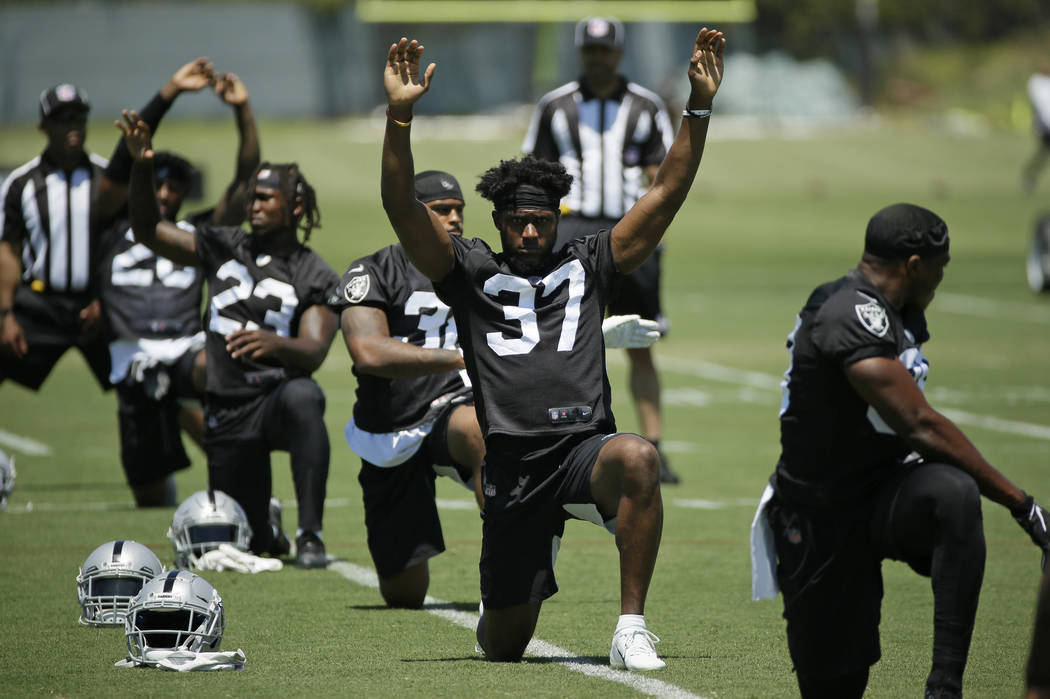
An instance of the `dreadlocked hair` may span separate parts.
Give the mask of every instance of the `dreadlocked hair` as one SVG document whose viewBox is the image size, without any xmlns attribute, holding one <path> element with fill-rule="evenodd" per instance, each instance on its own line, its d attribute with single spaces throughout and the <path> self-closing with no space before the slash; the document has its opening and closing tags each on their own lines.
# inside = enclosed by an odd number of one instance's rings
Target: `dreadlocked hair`
<svg viewBox="0 0 1050 699">
<path fill-rule="evenodd" d="M 280 191 L 284 200 L 285 212 L 285 219 L 304 233 L 303 243 L 307 242 L 313 229 L 321 227 L 321 213 L 318 206 L 315 191 L 302 173 L 297 163 L 271 163 L 267 161 L 261 163 L 256 169 L 249 184 L 249 191 L 253 192 L 258 184 L 262 173 L 269 171 L 263 177 L 268 180 L 272 180 L 271 172 L 277 175 Z M 302 206 L 302 213 L 297 219 L 293 214 L 297 202 Z"/>
<path fill-rule="evenodd" d="M 570 192 L 572 177 L 559 162 L 542 160 L 531 155 L 526 155 L 520 159 L 502 160 L 499 165 L 491 168 L 482 174 L 476 190 L 481 196 L 495 204 L 505 201 L 522 183 L 541 188 L 558 200 Z"/>
</svg>

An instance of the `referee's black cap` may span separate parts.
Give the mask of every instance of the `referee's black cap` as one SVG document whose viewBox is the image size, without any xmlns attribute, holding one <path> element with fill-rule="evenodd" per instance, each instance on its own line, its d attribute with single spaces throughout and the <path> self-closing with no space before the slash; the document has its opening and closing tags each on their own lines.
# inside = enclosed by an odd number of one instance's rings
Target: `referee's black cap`
<svg viewBox="0 0 1050 699">
<path fill-rule="evenodd" d="M 425 203 L 438 200 L 453 199 L 465 201 L 459 184 L 455 177 L 446 172 L 434 170 L 428 170 L 416 174 L 414 181 L 416 198 L 421 202 Z"/>
<path fill-rule="evenodd" d="M 575 43 L 577 47 L 599 45 L 614 48 L 622 48 L 624 41 L 624 27 L 620 21 L 611 17 L 587 17 L 577 23 L 575 31 Z"/>
<path fill-rule="evenodd" d="M 938 215 L 929 210 L 917 205 L 905 203 L 898 203 L 883 208 L 872 216 L 867 226 L 865 240 L 865 251 L 887 260 L 906 259 L 912 255 L 933 256 L 949 252 L 949 238 L 947 225 Z"/>
<path fill-rule="evenodd" d="M 42 92 L 39 99 L 40 113 L 41 120 L 45 120 L 57 112 L 71 110 L 86 112 L 90 111 L 90 103 L 86 92 L 82 89 L 68 83 L 63 83 L 47 89 Z"/>
</svg>

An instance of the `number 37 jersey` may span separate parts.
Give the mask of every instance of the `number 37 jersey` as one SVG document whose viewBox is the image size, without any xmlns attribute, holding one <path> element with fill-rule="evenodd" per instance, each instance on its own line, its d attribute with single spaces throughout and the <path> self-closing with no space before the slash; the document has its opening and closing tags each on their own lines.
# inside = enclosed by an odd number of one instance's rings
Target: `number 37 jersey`
<svg viewBox="0 0 1050 699">
<path fill-rule="evenodd" d="M 483 434 L 534 436 L 596 430 L 607 432 L 614 431 L 601 325 L 610 287 L 619 275 L 613 261 L 609 231 L 605 231 L 573 241 L 557 253 L 548 272 L 527 278 L 510 269 L 505 254 L 493 252 L 483 240 L 452 237 L 456 265 L 446 278 L 433 284 L 440 297 L 453 307 L 467 370 L 474 387 L 475 403 Z"/>
<path fill-rule="evenodd" d="M 289 256 L 277 257 L 255 251 L 253 237 L 238 227 L 200 226 L 196 234 L 197 252 L 208 278 L 209 296 L 205 320 L 207 365 L 207 394 L 228 397 L 245 397 L 263 393 L 271 389 L 275 380 L 296 375 L 295 370 L 283 367 L 274 360 L 233 359 L 226 349 L 226 335 L 240 329 L 264 329 L 283 337 L 297 336 L 302 315 L 310 306 L 323 305 L 338 278 L 334 271 L 315 252 L 301 245 Z"/>
</svg>

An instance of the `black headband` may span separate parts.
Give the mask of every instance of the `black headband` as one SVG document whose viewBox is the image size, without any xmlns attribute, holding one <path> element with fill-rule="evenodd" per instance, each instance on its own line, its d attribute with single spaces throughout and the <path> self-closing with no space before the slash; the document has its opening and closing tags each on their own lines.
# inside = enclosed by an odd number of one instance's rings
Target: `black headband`
<svg viewBox="0 0 1050 699">
<path fill-rule="evenodd" d="M 927 209 L 912 204 L 900 203 L 886 207 L 875 214 L 868 223 L 865 239 L 865 251 L 885 259 L 903 259 L 915 254 L 922 256 L 934 256 L 949 252 L 949 238 L 947 225 L 940 217 Z"/>
<path fill-rule="evenodd" d="M 557 212 L 560 210 L 560 199 L 545 189 L 526 183 L 518 184 L 513 191 L 508 193 L 495 202 L 496 209 L 503 211 L 519 209 L 530 209 L 549 210 Z"/>
<path fill-rule="evenodd" d="M 283 192 L 280 171 L 276 168 L 268 168 L 259 169 L 255 175 L 256 181 L 256 185 L 264 187 L 278 190 Z"/>
</svg>

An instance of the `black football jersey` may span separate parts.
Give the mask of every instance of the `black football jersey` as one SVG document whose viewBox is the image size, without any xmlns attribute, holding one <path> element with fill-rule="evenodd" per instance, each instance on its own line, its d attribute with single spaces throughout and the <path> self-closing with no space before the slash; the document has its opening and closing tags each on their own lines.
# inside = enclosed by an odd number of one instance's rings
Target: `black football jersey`
<svg viewBox="0 0 1050 699">
<path fill-rule="evenodd" d="M 340 280 L 338 291 L 329 301 L 329 307 L 338 314 L 352 306 L 367 306 L 382 310 L 386 317 L 391 337 L 423 348 L 456 350 L 458 346 L 457 326 L 448 306 L 438 298 L 431 282 L 410 263 L 400 245 L 393 245 L 354 261 Z M 361 373 L 354 368 L 353 373 L 357 380 L 354 420 L 359 428 L 372 433 L 388 433 L 416 426 L 430 417 L 430 405 L 435 399 L 465 390 L 469 385 L 464 372 L 456 371 L 410 378 L 392 379 Z"/>
<path fill-rule="evenodd" d="M 324 304 L 338 276 L 321 257 L 303 245 L 288 257 L 279 258 L 254 251 L 253 237 L 240 228 L 203 225 L 196 230 L 196 249 L 208 281 L 208 305 L 205 317 L 207 369 L 207 394 L 226 397 L 242 397 L 260 394 L 270 389 L 276 381 L 302 374 L 299 370 L 281 365 L 275 360 L 258 361 L 232 358 L 226 348 L 225 335 L 239 329 L 266 329 L 284 337 L 297 336 L 302 313 L 311 306 Z"/>
<path fill-rule="evenodd" d="M 483 240 L 452 237 L 456 263 L 447 277 L 433 286 L 453 310 L 483 434 L 536 436 L 587 431 L 615 431 L 601 325 L 609 290 L 619 275 L 613 259 L 608 230 L 571 242 L 556 254 L 549 273 L 525 278 L 511 269 L 504 254 L 493 252 Z"/>
<path fill-rule="evenodd" d="M 809 297 L 786 344 L 792 359 L 785 376 L 780 414 L 782 452 L 775 476 L 777 492 L 789 499 L 814 506 L 841 507 L 865 495 L 911 453 L 911 449 L 851 387 L 843 368 L 860 360 L 874 357 L 899 358 L 923 389 L 930 369 L 920 345 L 929 338 L 923 313 L 913 310 L 897 311 L 864 276 L 854 269 L 846 276 L 818 287 Z"/>
<path fill-rule="evenodd" d="M 101 301 L 112 335 L 118 339 L 162 339 L 192 336 L 201 330 L 201 302 L 204 274 L 194 266 L 182 266 L 156 254 L 144 244 L 136 243 L 128 221 L 120 220 L 103 237 L 104 248 L 99 271 Z M 207 211 L 178 222 L 180 228 L 192 232 L 210 217 L 211 212 Z"/>
</svg>

